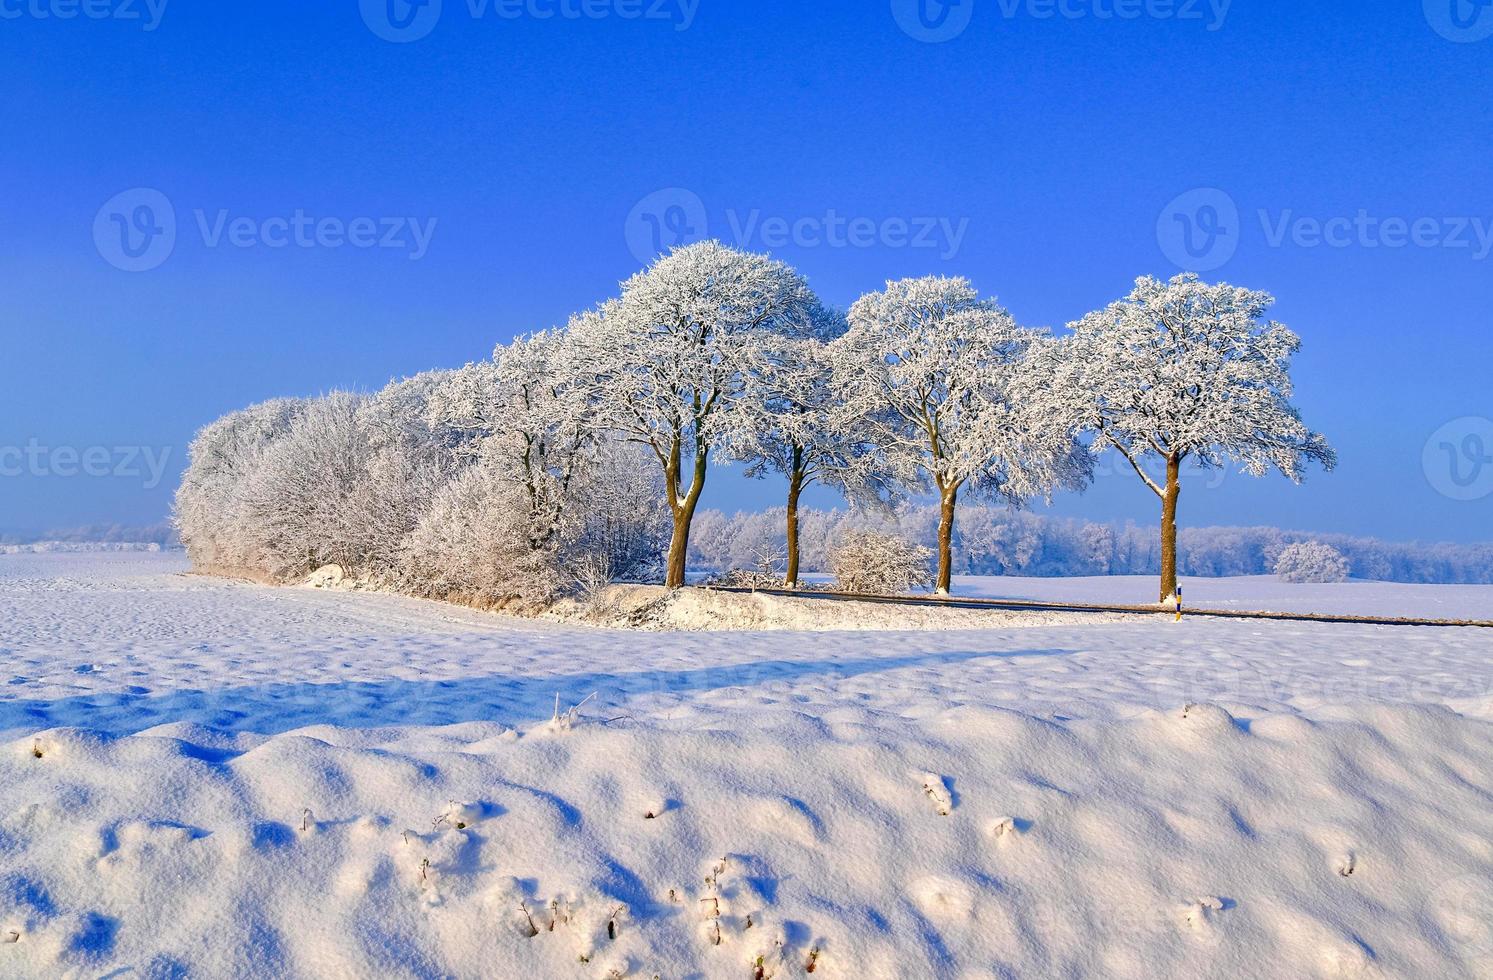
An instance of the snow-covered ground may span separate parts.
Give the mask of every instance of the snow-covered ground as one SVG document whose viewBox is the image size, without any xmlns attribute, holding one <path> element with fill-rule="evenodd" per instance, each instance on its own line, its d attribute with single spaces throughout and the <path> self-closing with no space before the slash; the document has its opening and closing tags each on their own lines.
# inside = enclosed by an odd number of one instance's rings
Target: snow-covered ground
<svg viewBox="0 0 1493 980">
<path fill-rule="evenodd" d="M 1185 578 L 1181 581 L 1187 606 L 1254 611 L 1301 612 L 1410 618 L 1493 620 L 1493 586 L 1403 584 L 1363 581 L 1334 584 L 1288 584 L 1272 576 L 1238 576 L 1215 578 Z M 955 578 L 955 593 L 973 597 L 1014 598 L 1069 602 L 1139 604 L 1156 601 L 1159 580 L 1153 576 L 1046 578 L 972 576 Z"/>
<path fill-rule="evenodd" d="M 1218 621 L 1001 619 L 995 628 L 950 631 L 638 633 L 508 619 L 399 597 L 257 586 L 185 575 L 180 555 L 0 556 L 0 975 L 276 976 L 754 977 L 814 977 L 1493 976 L 1493 723 L 1493 634 L 1483 631 Z M 585 700 L 572 725 L 550 723 L 557 696 L 562 710 Z"/>
</svg>

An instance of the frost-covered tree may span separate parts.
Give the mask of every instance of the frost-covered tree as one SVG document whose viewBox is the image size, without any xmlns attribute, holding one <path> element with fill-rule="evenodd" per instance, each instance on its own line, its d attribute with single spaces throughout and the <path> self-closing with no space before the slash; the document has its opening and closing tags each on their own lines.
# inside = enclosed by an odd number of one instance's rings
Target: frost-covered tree
<svg viewBox="0 0 1493 980">
<path fill-rule="evenodd" d="M 595 468 L 599 430 L 590 417 L 587 388 L 580 383 L 573 359 L 575 348 L 564 333 L 548 332 L 517 340 L 495 352 L 501 428 L 485 446 L 486 452 L 510 464 L 532 513 L 531 548 L 549 547 L 564 524 L 576 483 Z"/>
<path fill-rule="evenodd" d="M 1275 564 L 1275 573 L 1282 581 L 1292 583 L 1340 583 L 1349 580 L 1350 566 L 1348 560 L 1336 549 L 1319 541 L 1296 542 L 1284 548 Z"/>
<path fill-rule="evenodd" d="M 706 482 L 711 454 L 743 438 L 749 424 L 741 406 L 752 374 L 763 362 L 763 348 L 807 331 L 820 304 L 804 280 L 787 265 L 710 241 L 677 249 L 623 284 L 621 296 L 573 319 L 570 327 L 589 392 L 589 403 L 599 423 L 648 449 L 661 469 L 673 526 L 665 579 L 670 588 L 684 585 L 690 527 Z"/>
<path fill-rule="evenodd" d="M 803 492 L 815 483 L 838 489 L 854 502 L 887 503 L 896 492 L 889 477 L 878 469 L 876 457 L 864 441 L 864 419 L 856 418 L 835 387 L 829 344 L 847 331 L 844 315 L 828 309 L 811 311 L 805 336 L 784 336 L 759 348 L 760 362 L 748 376 L 748 388 L 741 402 L 745 423 L 733 445 L 733 454 L 748 462 L 747 476 L 761 477 L 770 472 L 781 474 L 788 484 L 784 514 L 784 582 L 790 589 L 798 586 L 801 563 L 800 504 Z"/>
<path fill-rule="evenodd" d="M 1027 367 L 1032 350 L 1048 342 L 1044 334 L 1019 327 L 1009 313 L 992 301 L 981 298 L 967 279 L 929 277 L 887 283 L 886 290 L 861 297 L 850 310 L 848 332 L 831 345 L 835 386 L 847 412 L 864 419 L 865 440 L 873 445 L 880 466 L 910 484 L 933 487 L 940 501 L 937 590 L 947 594 L 951 584 L 953 534 L 957 502 L 963 490 L 1004 498 L 1014 504 L 1065 487 L 1080 488 L 1087 479 L 1088 461 L 1066 429 L 1033 410 L 1032 390 L 1040 383 Z"/>
<path fill-rule="evenodd" d="M 558 544 L 577 483 L 595 463 L 600 430 L 592 421 L 587 391 L 573 362 L 574 345 L 564 332 L 542 332 L 496 347 L 492 361 L 468 366 L 454 373 L 429 401 L 428 417 L 436 427 L 462 434 L 472 457 L 489 464 L 483 471 L 494 479 L 513 483 L 528 505 L 529 521 L 523 536 L 532 550 L 552 549 Z"/>
<path fill-rule="evenodd" d="M 1209 285 L 1188 273 L 1166 282 L 1143 276 L 1126 298 L 1071 324 L 1072 333 L 1046 356 L 1044 398 L 1053 417 L 1071 416 L 1076 428 L 1094 433 L 1093 451 L 1118 450 L 1162 503 L 1161 601 L 1177 594 L 1177 516 L 1182 465 L 1189 459 L 1208 469 L 1234 462 L 1250 475 L 1261 476 L 1273 468 L 1299 484 L 1311 460 L 1331 470 L 1337 459 L 1323 436 L 1307 428 L 1292 403 L 1291 358 L 1300 348 L 1299 337 L 1280 323 L 1261 320 L 1275 301 L 1269 294 L 1223 284 Z M 1163 462 L 1166 475 L 1154 478 L 1143 465 L 1149 457 Z"/>
</svg>

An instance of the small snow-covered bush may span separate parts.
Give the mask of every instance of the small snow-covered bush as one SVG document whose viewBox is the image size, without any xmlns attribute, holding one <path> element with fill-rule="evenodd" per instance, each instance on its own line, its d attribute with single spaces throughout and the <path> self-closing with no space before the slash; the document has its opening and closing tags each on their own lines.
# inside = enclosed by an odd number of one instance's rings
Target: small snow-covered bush
<svg viewBox="0 0 1493 980">
<path fill-rule="evenodd" d="M 1293 583 L 1340 583 L 1348 580 L 1350 568 L 1348 560 L 1335 548 L 1317 541 L 1309 541 L 1292 544 L 1284 548 L 1276 562 L 1275 571 L 1281 581 Z"/>
<path fill-rule="evenodd" d="M 839 591 L 873 594 L 894 594 L 931 586 L 930 561 L 933 555 L 930 549 L 911 543 L 896 535 L 864 530 L 846 532 L 832 550 L 828 560 Z"/>
</svg>

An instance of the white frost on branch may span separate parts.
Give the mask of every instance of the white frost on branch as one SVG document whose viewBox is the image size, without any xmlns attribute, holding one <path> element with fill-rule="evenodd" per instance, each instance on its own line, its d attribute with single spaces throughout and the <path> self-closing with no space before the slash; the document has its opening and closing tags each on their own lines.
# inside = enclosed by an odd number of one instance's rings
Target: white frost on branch
<svg viewBox="0 0 1493 980">
<path fill-rule="evenodd" d="M 1046 381 L 1031 369 L 1032 352 L 1049 342 L 1045 334 L 1019 327 L 1009 313 L 993 301 L 982 299 L 966 278 L 928 277 L 887 283 L 886 290 L 865 295 L 850 309 L 850 330 L 831 345 L 835 386 L 845 413 L 864 421 L 867 442 L 874 446 L 881 467 L 909 485 L 935 489 L 944 507 L 938 588 L 948 590 L 954 510 L 963 489 L 1019 503 L 1033 497 L 1048 497 L 1059 488 L 1080 488 L 1087 482 L 1089 462 L 1063 424 L 1036 410 L 1034 394 Z"/>
<path fill-rule="evenodd" d="M 1127 297 L 1070 325 L 1073 333 L 1050 353 L 1046 394 L 1054 413 L 1076 409 L 1076 425 L 1095 432 L 1094 452 L 1115 448 L 1134 464 L 1154 493 L 1165 492 L 1139 465 L 1143 456 L 1176 457 L 1213 468 L 1232 461 L 1252 476 L 1263 476 L 1271 467 L 1299 483 L 1310 460 L 1331 468 L 1336 458 L 1323 436 L 1307 428 L 1290 402 L 1293 392 L 1289 363 L 1301 346 L 1297 335 L 1276 321 L 1260 322 L 1275 300 L 1267 293 L 1200 281 L 1196 274 L 1183 274 L 1166 283 L 1152 277 L 1141 277 Z"/>
<path fill-rule="evenodd" d="M 674 525 L 667 578 L 670 585 L 682 585 L 689 527 L 705 484 L 711 455 L 751 439 L 751 414 L 743 408 L 753 375 L 770 358 L 767 352 L 779 339 L 807 335 L 820 304 L 804 280 L 785 264 L 708 241 L 675 250 L 623 284 L 621 296 L 571 320 L 570 331 L 587 371 L 582 375 L 597 422 L 645 448 L 658 463 Z"/>
</svg>

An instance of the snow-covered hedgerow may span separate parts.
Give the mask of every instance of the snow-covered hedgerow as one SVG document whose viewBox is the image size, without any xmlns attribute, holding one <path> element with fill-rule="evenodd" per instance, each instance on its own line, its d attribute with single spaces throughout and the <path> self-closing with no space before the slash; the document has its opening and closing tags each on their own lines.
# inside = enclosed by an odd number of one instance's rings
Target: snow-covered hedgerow
<svg viewBox="0 0 1493 980">
<path fill-rule="evenodd" d="M 514 600 L 537 604 L 548 600 L 561 589 L 562 580 L 556 547 L 531 547 L 532 515 L 517 485 L 504 479 L 489 464 L 470 467 L 437 494 L 420 521 L 402 543 L 401 582 L 410 592 L 430 597 L 485 605 Z"/>
<path fill-rule="evenodd" d="M 584 407 L 573 403 L 550 365 L 563 354 L 555 337 L 542 334 L 499 349 L 493 362 L 399 380 L 373 396 L 336 392 L 317 399 L 273 401 L 236 412 L 203 429 L 192 445 L 190 467 L 177 494 L 175 520 L 194 566 L 282 582 L 297 582 L 323 566 L 337 565 L 343 577 L 419 595 L 481 604 L 540 603 L 573 584 L 579 567 L 590 577 L 650 581 L 657 574 L 668 526 L 661 493 L 636 450 L 586 423 Z"/>
<path fill-rule="evenodd" d="M 829 555 L 830 565 L 835 577 L 836 588 L 841 591 L 868 594 L 898 594 L 929 586 L 932 580 L 930 570 L 931 550 L 912 543 L 896 535 L 872 531 L 850 531 L 841 538 Z"/>
<path fill-rule="evenodd" d="M 1330 546 L 1316 540 L 1289 545 L 1282 551 L 1275 565 L 1275 572 L 1282 581 L 1293 583 L 1336 583 L 1348 581 L 1349 576 L 1349 563 L 1342 554 Z"/>
<path fill-rule="evenodd" d="M 287 435 L 294 420 L 304 412 L 307 402 L 301 399 L 276 399 L 233 412 L 201 429 L 190 447 L 190 465 L 176 494 L 175 518 L 182 541 L 193 561 L 198 567 L 261 569 L 267 560 L 253 539 L 260 538 L 251 515 L 252 485 L 272 444 Z"/>
</svg>

